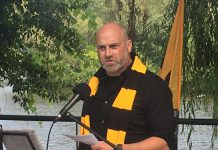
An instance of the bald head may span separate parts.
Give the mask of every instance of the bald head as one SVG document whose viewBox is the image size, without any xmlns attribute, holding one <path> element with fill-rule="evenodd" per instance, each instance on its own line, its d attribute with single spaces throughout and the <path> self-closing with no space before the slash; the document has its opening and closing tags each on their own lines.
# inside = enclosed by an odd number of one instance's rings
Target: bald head
<svg viewBox="0 0 218 150">
<path fill-rule="evenodd" d="M 128 40 L 128 37 L 126 29 L 121 25 L 117 23 L 113 22 L 110 22 L 105 24 L 97 31 L 96 36 L 96 42 L 97 40 L 99 35 L 101 35 L 103 33 L 108 32 L 106 33 L 113 32 L 117 34 L 124 40 Z"/>
</svg>

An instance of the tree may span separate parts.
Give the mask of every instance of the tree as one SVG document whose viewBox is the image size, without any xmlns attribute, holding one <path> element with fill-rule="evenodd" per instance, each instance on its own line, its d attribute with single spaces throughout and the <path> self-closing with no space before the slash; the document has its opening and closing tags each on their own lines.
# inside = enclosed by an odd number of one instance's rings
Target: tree
<svg viewBox="0 0 218 150">
<path fill-rule="evenodd" d="M 35 104 L 35 96 L 39 96 L 46 100 L 57 102 L 60 100 L 66 100 L 69 93 L 65 93 L 63 89 L 71 87 L 77 83 L 75 82 L 86 81 L 88 76 L 94 69 L 96 59 L 91 52 L 87 53 L 83 53 L 87 50 L 87 45 L 83 38 L 76 28 L 76 17 L 80 15 L 84 15 L 84 19 L 88 19 L 87 11 L 81 11 L 87 9 L 87 2 L 81 1 L 60 1 L 52 0 L 10 1 L 5 0 L 0 2 L 0 60 L 0 77 L 8 81 L 8 85 L 13 86 L 13 92 L 17 94 L 13 98 L 14 102 L 19 102 L 24 109 L 28 111 L 35 111 L 34 102 Z M 82 72 L 82 68 L 84 71 L 86 66 L 87 71 L 86 73 Z M 90 67 L 90 61 L 94 66 Z M 92 57 L 86 55 L 90 54 Z"/>
</svg>

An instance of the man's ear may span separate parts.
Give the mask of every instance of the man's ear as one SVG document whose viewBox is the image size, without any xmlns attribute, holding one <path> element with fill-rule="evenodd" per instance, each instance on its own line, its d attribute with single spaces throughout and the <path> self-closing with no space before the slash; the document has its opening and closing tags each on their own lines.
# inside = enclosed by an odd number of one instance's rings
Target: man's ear
<svg viewBox="0 0 218 150">
<path fill-rule="evenodd" d="M 127 43 L 128 52 L 130 53 L 132 49 L 132 41 L 130 40 L 128 40 Z"/>
</svg>

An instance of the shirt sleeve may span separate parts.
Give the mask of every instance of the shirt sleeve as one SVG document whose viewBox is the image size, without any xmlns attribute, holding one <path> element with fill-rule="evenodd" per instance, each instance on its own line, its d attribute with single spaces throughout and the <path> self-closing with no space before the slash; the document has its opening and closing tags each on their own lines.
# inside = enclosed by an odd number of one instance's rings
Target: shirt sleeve
<svg viewBox="0 0 218 150">
<path fill-rule="evenodd" d="M 173 114 L 174 114 L 173 110 L 172 99 L 172 94 L 170 90 L 163 80 L 157 77 L 152 82 L 150 87 L 151 92 L 147 113 L 148 111 L 148 117 L 149 127 L 152 136 L 159 137 L 163 139 L 167 142 L 169 147 L 172 147 L 174 144 L 174 137 L 175 123 Z"/>
</svg>

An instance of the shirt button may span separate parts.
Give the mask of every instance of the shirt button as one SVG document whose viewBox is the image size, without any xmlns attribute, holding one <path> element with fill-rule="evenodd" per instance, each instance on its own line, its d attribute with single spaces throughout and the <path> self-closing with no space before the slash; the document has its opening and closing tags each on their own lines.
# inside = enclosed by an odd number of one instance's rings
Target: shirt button
<svg viewBox="0 0 218 150">
<path fill-rule="evenodd" d="M 105 104 L 109 103 L 107 102 L 109 101 L 105 101 Z"/>
<path fill-rule="evenodd" d="M 101 122 L 103 125 L 104 121 L 104 120 L 102 120 Z"/>
</svg>

